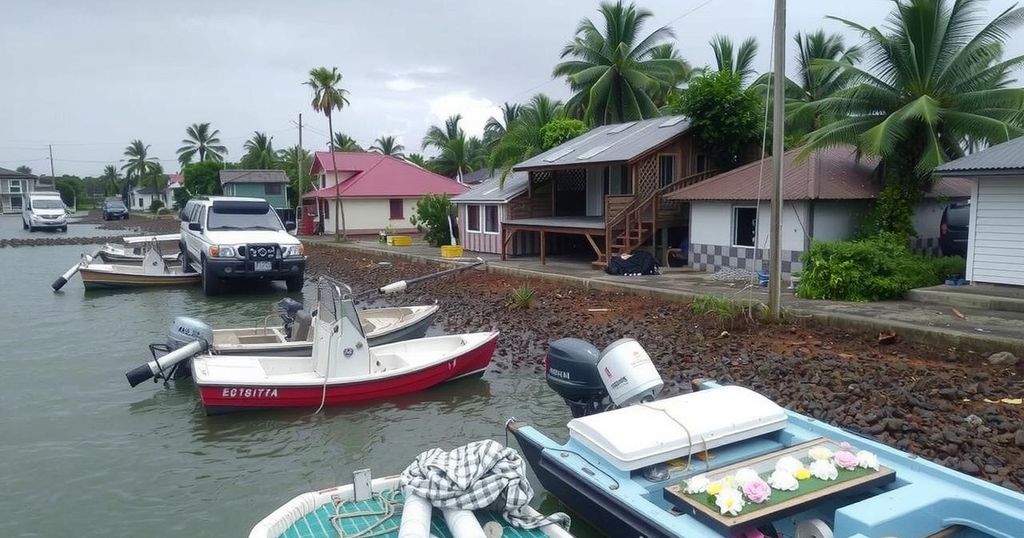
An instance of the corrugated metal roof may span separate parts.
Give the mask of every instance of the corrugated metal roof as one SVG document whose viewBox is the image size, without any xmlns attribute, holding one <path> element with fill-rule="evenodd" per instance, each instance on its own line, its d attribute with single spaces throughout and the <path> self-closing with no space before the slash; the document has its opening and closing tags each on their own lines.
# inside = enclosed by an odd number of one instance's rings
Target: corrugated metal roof
<svg viewBox="0 0 1024 538">
<path fill-rule="evenodd" d="M 472 203 L 483 202 L 504 203 L 527 191 L 529 178 L 528 172 L 514 172 L 508 175 L 503 187 L 499 187 L 501 172 L 496 170 L 495 174 L 476 185 L 469 191 L 452 198 L 453 203 Z"/>
<path fill-rule="evenodd" d="M 220 171 L 220 180 L 221 184 L 234 183 L 289 183 L 287 175 L 281 170 L 249 170 L 229 169 Z"/>
<path fill-rule="evenodd" d="M 336 152 L 335 160 L 339 171 L 356 171 L 354 175 L 342 181 L 341 186 L 330 186 L 305 195 L 304 198 L 332 198 L 340 196 L 344 198 L 362 197 L 367 198 L 416 198 L 429 194 L 440 194 L 457 195 L 468 191 L 469 187 L 449 178 L 430 172 L 408 162 L 389 156 L 373 153 Z M 316 152 L 312 171 L 317 172 L 325 165 L 333 166 L 330 152 Z"/>
<path fill-rule="evenodd" d="M 30 174 L 26 174 L 17 171 L 4 168 L 0 168 L 0 176 L 9 178 L 22 179 L 36 179 L 37 176 Z"/>
<path fill-rule="evenodd" d="M 688 130 L 691 124 L 685 116 L 673 116 L 601 126 L 562 144 L 518 164 L 513 169 L 518 171 L 576 165 L 581 166 L 605 163 L 628 162 L 670 141 Z"/>
<path fill-rule="evenodd" d="M 1016 175 L 1024 173 L 1024 136 L 982 150 L 939 166 L 934 170 L 935 174 L 943 176 L 958 175 Z"/>
<path fill-rule="evenodd" d="M 853 146 L 841 146 L 813 152 L 802 160 L 797 158 L 801 151 L 797 149 L 786 152 L 783 158 L 783 196 L 785 200 L 846 200 L 873 199 L 878 196 L 881 186 L 875 174 L 879 158 L 863 156 L 859 160 Z M 668 195 L 667 199 L 692 201 L 696 200 L 741 201 L 771 199 L 772 156 L 716 176 Z M 937 182 L 927 196 L 932 197 L 943 196 L 958 198 L 970 196 L 970 181 L 962 178 L 947 178 Z"/>
</svg>

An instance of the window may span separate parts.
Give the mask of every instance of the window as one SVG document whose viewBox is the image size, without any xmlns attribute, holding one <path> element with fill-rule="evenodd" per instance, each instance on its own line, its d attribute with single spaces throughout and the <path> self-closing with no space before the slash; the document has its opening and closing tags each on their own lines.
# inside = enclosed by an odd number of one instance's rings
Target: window
<svg viewBox="0 0 1024 538">
<path fill-rule="evenodd" d="M 208 213 L 207 230 L 215 230 L 222 229 L 226 230 L 235 229 L 281 231 L 283 227 L 276 211 L 265 202 L 236 201 L 226 202 L 219 201 L 214 203 Z"/>
<path fill-rule="evenodd" d="M 476 205 L 467 205 L 467 231 L 476 232 L 481 232 L 480 213 L 480 206 Z"/>
<path fill-rule="evenodd" d="M 696 164 L 695 162 L 696 168 L 695 173 L 699 173 L 703 172 L 707 170 L 707 160 L 706 156 L 702 154 L 698 154 L 696 157 Z"/>
<path fill-rule="evenodd" d="M 138 205 L 139 207 L 143 207 L 144 205 L 143 203 L 144 201 L 142 197 L 141 197 L 139 198 L 138 199 Z"/>
<path fill-rule="evenodd" d="M 22 193 L 22 180 L 10 180 L 9 187 L 10 193 Z"/>
<path fill-rule="evenodd" d="M 753 207 L 735 207 L 733 210 L 733 245 L 752 247 L 755 245 L 755 238 L 757 209 Z"/>
<path fill-rule="evenodd" d="M 320 181 L 320 186 L 321 188 L 325 188 L 326 186 L 326 174 L 325 174 L 321 176 Z"/>
<path fill-rule="evenodd" d="M 265 189 L 265 194 L 270 195 L 280 195 L 282 192 L 282 184 L 278 183 L 269 183 L 264 185 Z"/>
<path fill-rule="evenodd" d="M 498 205 L 486 205 L 485 208 L 485 214 L 484 233 L 498 233 Z"/>
<path fill-rule="evenodd" d="M 404 212 L 403 199 L 389 199 L 390 211 L 390 220 L 404 220 Z"/>
<path fill-rule="evenodd" d="M 672 183 L 675 178 L 675 155 L 659 155 L 659 162 L 660 186 L 664 187 Z"/>
</svg>

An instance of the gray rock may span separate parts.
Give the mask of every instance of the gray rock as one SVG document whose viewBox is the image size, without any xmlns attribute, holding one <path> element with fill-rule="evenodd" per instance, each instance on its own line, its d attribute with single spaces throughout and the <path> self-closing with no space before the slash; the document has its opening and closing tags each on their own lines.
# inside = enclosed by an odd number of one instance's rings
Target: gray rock
<svg viewBox="0 0 1024 538">
<path fill-rule="evenodd" d="M 975 475 L 979 474 L 981 470 L 977 464 L 968 459 L 964 458 L 960 463 L 959 470 L 963 472 L 971 475 Z"/>
<path fill-rule="evenodd" d="M 1024 448 L 1024 429 L 1018 429 L 1014 435 L 1014 444 L 1018 447 Z"/>
<path fill-rule="evenodd" d="M 1006 351 L 991 354 L 986 360 L 990 365 L 1001 366 L 1014 366 L 1020 361 L 1014 354 Z"/>
<path fill-rule="evenodd" d="M 985 422 L 981 418 L 976 415 L 972 414 L 965 417 L 964 421 L 968 424 L 972 426 L 980 426 Z"/>
</svg>

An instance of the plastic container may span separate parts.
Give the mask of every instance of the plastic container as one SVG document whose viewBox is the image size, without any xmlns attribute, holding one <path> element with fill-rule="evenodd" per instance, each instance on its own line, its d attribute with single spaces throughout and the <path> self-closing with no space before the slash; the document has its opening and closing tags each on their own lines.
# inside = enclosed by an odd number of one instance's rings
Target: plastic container
<svg viewBox="0 0 1024 538">
<path fill-rule="evenodd" d="M 394 236 L 388 236 L 388 244 L 395 246 L 412 246 L 412 238 L 408 236 L 396 235 Z"/>
<path fill-rule="evenodd" d="M 463 247 L 458 245 L 444 245 L 440 247 L 441 249 L 441 256 L 445 258 L 458 258 L 463 256 Z"/>
</svg>

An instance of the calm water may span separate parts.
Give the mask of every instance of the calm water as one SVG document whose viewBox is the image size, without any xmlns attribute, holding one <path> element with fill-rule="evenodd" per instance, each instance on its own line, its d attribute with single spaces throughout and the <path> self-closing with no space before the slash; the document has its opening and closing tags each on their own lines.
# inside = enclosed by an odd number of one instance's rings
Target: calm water
<svg viewBox="0 0 1024 538">
<path fill-rule="evenodd" d="M 129 387 L 123 373 L 148 359 L 147 343 L 163 340 L 166 327 L 174 315 L 192 315 L 221 327 L 249 325 L 266 314 L 274 302 L 287 294 L 281 285 L 207 300 L 197 288 L 132 292 L 85 292 L 77 276 L 57 294 L 48 285 L 91 246 L 0 248 L 3 308 L 0 318 L 0 478 L 0 536 L 245 536 L 254 523 L 296 494 L 350 481 L 352 470 L 371 466 L 377 476 L 399 472 L 420 452 L 434 446 L 449 447 L 487 437 L 504 442 L 503 421 L 513 414 L 555 434 L 563 432 L 569 411 L 547 388 L 541 376 L 531 371 L 487 373 L 482 380 L 465 380 L 406 397 L 361 407 L 331 408 L 315 416 L 311 410 L 263 412 L 206 417 L 190 381 Z M 0 237 L 21 236 L 18 219 L 0 216 Z M 98 235 L 92 227 L 72 226 L 68 233 L 85 236 Z M 537 494 L 547 510 L 554 502 Z"/>
</svg>

